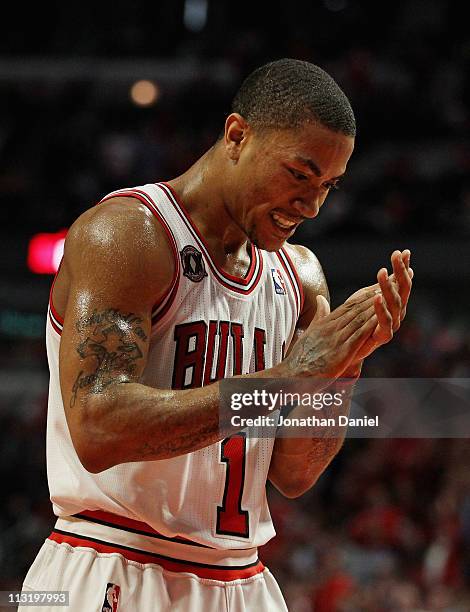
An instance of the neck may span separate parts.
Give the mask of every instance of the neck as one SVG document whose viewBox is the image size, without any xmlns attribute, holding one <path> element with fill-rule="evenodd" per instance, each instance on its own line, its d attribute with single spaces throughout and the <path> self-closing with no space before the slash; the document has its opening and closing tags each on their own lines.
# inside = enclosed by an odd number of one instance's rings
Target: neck
<svg viewBox="0 0 470 612">
<path fill-rule="evenodd" d="M 246 251 L 248 239 L 246 235 L 236 224 L 231 216 L 225 203 L 221 154 L 217 143 L 208 151 L 192 166 L 184 173 L 169 182 L 183 203 L 191 218 L 203 236 L 210 249 L 212 256 L 222 265 L 230 257 Z"/>
</svg>

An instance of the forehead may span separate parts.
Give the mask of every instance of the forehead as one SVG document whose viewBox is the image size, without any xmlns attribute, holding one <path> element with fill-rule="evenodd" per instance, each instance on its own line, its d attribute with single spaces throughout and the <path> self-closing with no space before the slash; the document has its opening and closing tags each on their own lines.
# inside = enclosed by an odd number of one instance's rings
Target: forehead
<svg viewBox="0 0 470 612">
<path fill-rule="evenodd" d="M 334 131 L 318 123 L 310 122 L 306 122 L 302 126 L 291 128 L 271 128 L 265 132 L 267 138 L 275 142 L 281 142 L 285 145 L 292 146 L 312 145 L 323 146 L 338 146 L 338 144 L 343 144 L 350 145 L 354 143 L 354 137 L 348 136 L 340 132 Z"/>
<path fill-rule="evenodd" d="M 308 160 L 313 160 L 321 167 L 333 164 L 346 165 L 354 149 L 354 138 L 339 132 L 335 132 L 317 123 L 306 122 L 302 127 L 285 129 L 270 129 L 261 137 L 271 154 L 281 159 L 294 161 L 308 165 Z"/>
</svg>

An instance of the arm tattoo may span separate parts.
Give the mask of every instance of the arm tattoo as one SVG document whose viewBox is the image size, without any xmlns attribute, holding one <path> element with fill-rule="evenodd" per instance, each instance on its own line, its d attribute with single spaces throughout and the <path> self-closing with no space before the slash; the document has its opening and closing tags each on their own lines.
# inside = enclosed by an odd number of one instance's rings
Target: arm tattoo
<svg viewBox="0 0 470 612">
<path fill-rule="evenodd" d="M 287 364 L 294 373 L 303 370 L 307 372 L 311 375 L 315 372 L 322 375 L 325 371 L 327 364 L 325 357 L 321 354 L 321 341 L 315 340 L 308 335 L 304 333 L 299 339 L 297 344 L 303 346 L 303 351 L 293 352 L 289 357 Z"/>
<path fill-rule="evenodd" d="M 184 433 L 179 433 L 167 441 L 157 445 L 153 442 L 145 441 L 141 448 L 139 448 L 136 456 L 138 461 L 142 458 L 163 456 L 168 457 L 176 456 L 190 452 L 196 444 L 215 442 L 214 438 L 218 433 L 217 425 L 211 423 L 208 425 L 202 425 L 197 431 Z"/>
<path fill-rule="evenodd" d="M 90 315 L 83 317 L 76 322 L 76 329 L 85 339 L 75 348 L 82 360 L 91 365 L 92 371 L 87 373 L 83 369 L 79 372 L 72 388 L 70 407 L 75 405 L 79 390 L 87 388 L 93 393 L 99 393 L 113 383 L 128 382 L 134 374 L 137 367 L 138 360 L 143 358 L 143 354 L 136 340 L 147 341 L 147 336 L 141 326 L 143 319 L 132 313 L 125 314 L 115 309 L 109 309 L 99 312 L 95 311 Z"/>
</svg>

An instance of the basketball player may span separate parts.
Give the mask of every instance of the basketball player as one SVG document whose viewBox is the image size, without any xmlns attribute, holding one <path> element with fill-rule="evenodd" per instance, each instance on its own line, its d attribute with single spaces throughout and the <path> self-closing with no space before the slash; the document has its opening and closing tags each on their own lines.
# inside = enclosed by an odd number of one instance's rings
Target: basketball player
<svg viewBox="0 0 470 612">
<path fill-rule="evenodd" d="M 377 284 L 360 290 L 330 314 L 327 285 L 319 262 L 308 249 L 287 244 L 299 224 L 313 219 L 346 170 L 354 146 L 355 118 L 345 95 L 327 73 L 305 61 L 281 60 L 259 68 L 247 78 L 236 96 L 222 136 L 186 173 L 171 181 L 115 191 L 76 220 L 67 237 L 64 258 L 51 293 L 47 332 L 50 385 L 47 442 L 48 480 L 57 523 L 25 579 L 24 590 L 64 590 L 70 592 L 70 610 L 174 611 L 234 612 L 287 610 L 278 585 L 258 557 L 257 548 L 275 535 L 264 492 L 267 478 L 290 499 L 310 489 L 338 450 L 342 441 L 253 438 L 240 431 L 224 440 L 219 430 L 219 380 L 225 377 L 251 378 L 308 377 L 313 381 L 359 376 L 363 359 L 392 337 L 405 313 L 412 280 L 409 251 L 392 253 L 393 276 L 380 269 Z"/>
</svg>

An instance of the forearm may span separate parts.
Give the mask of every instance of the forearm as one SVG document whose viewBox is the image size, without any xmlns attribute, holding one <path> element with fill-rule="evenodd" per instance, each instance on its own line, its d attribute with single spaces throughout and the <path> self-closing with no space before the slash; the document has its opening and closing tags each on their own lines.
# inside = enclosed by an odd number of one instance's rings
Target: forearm
<svg viewBox="0 0 470 612">
<path fill-rule="evenodd" d="M 224 415 L 220 413 L 219 384 L 188 390 L 163 390 L 150 388 L 136 382 L 142 369 L 148 335 L 140 324 L 142 318 L 134 317 L 129 325 L 129 314 L 116 313 L 112 310 L 112 331 L 95 326 L 89 333 L 89 317 L 77 327 L 84 339 L 76 346 L 80 370 L 77 377 L 72 340 L 68 340 L 69 351 L 63 349 L 61 356 L 63 366 L 61 385 L 69 428 L 76 451 L 85 468 L 92 472 L 98 472 L 121 463 L 171 458 L 206 447 L 245 427 L 229 427 L 230 411 L 224 406 Z M 370 335 L 375 325 L 371 303 L 373 296 L 366 295 L 351 305 L 339 307 L 325 324 L 314 326 L 299 339 L 294 350 L 283 362 L 268 370 L 235 378 L 303 378 L 318 391 L 322 390 L 344 370 L 351 357 Z M 119 324 L 125 329 L 114 335 L 124 337 L 125 343 L 114 336 L 104 341 Z M 253 416 L 268 414 L 269 410 L 267 406 L 258 406 Z M 98 315 L 92 315 L 93 323 Z"/>
<path fill-rule="evenodd" d="M 139 461 L 167 459 L 195 451 L 214 443 L 238 431 L 231 423 L 231 412 L 228 407 L 220 407 L 220 383 L 215 383 L 204 387 L 184 390 L 171 390 L 157 389 L 138 383 L 122 383 L 109 386 L 103 393 L 91 393 L 82 398 L 72 418 L 76 419 L 74 445 L 84 466 L 91 472 L 98 472 L 121 463 Z M 235 377 L 241 379 L 254 378 L 259 379 L 276 378 L 281 375 L 275 367 L 258 373 Z M 256 415 L 262 414 L 263 408 L 257 408 Z"/>
<path fill-rule="evenodd" d="M 335 421 L 339 414 L 348 416 L 355 382 L 360 375 L 362 364 L 362 360 L 350 366 L 343 374 L 341 378 L 347 380 L 344 387 L 347 393 L 343 395 L 341 407 L 338 411 L 328 410 L 328 415 L 322 413 L 322 417 L 333 417 L 336 425 L 328 426 L 320 426 L 306 438 L 278 437 L 275 444 L 268 476 L 270 481 L 286 496 L 292 498 L 300 496 L 312 487 L 342 447 L 347 430 L 346 426 L 341 426 Z M 305 408 L 298 407 L 289 414 L 289 418 L 298 417 L 301 411 L 305 417 Z"/>
</svg>

